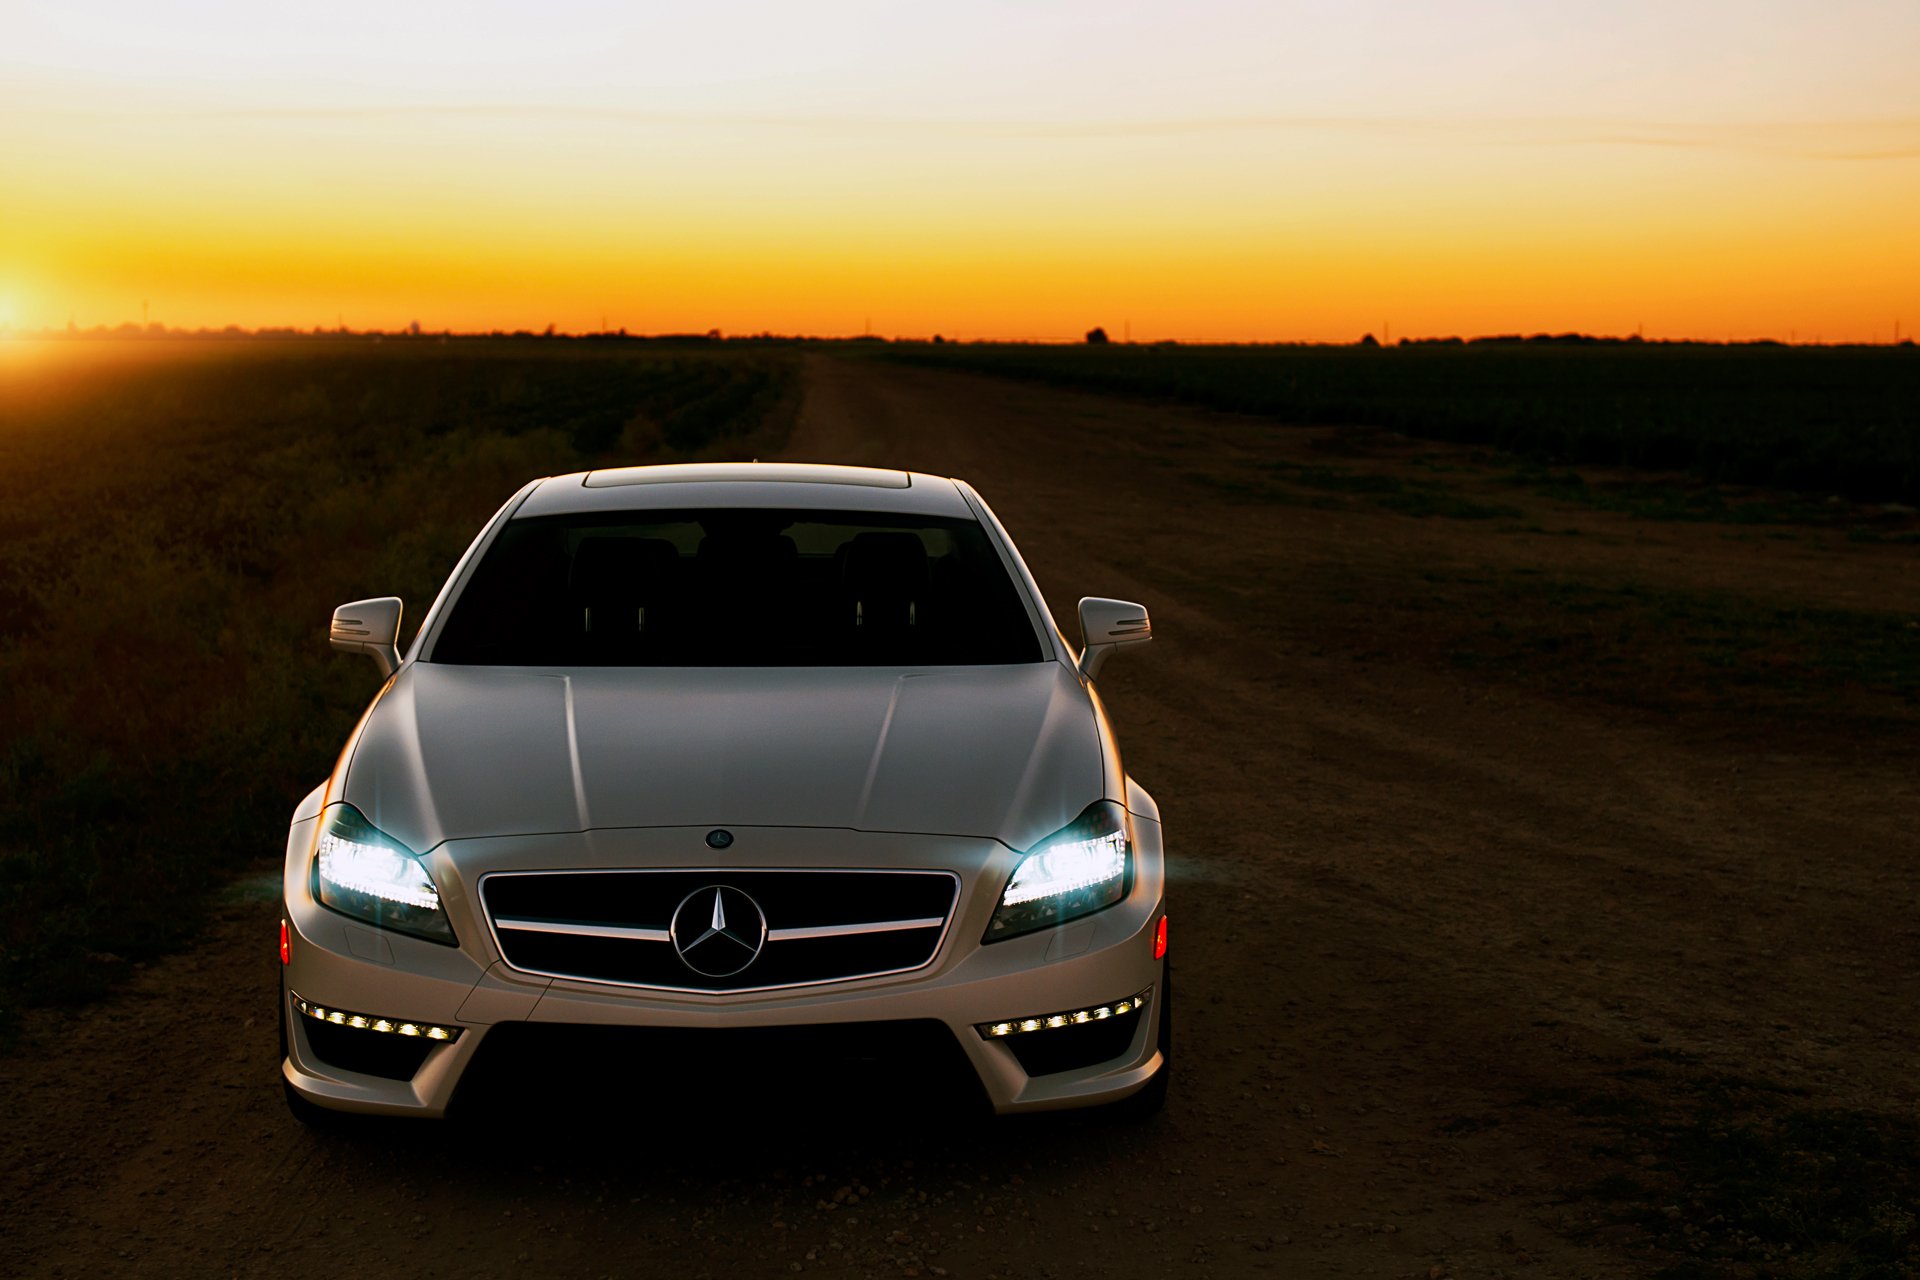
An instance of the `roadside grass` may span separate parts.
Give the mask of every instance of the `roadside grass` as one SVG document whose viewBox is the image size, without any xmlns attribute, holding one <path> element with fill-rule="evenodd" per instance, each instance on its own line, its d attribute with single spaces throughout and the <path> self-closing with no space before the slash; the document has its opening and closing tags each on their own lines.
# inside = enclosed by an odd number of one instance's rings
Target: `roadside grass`
<svg viewBox="0 0 1920 1280">
<path fill-rule="evenodd" d="M 1290 615 L 1309 645 L 1366 658 L 1383 656 L 1466 672 L 1556 695 L 1574 695 L 1656 713 L 1696 712 L 1724 716 L 1736 724 L 1766 719 L 1799 729 L 1911 725 L 1920 718 L 1920 621 L 1903 612 L 1802 605 L 1729 591 L 1656 586 L 1634 579 L 1632 572 L 1571 574 L 1547 568 L 1451 565 L 1422 568 L 1404 562 L 1305 570 L 1312 609 Z M 1279 459 L 1241 467 L 1182 470 L 1183 478 L 1244 501 L 1335 511 L 1375 507 L 1411 516 L 1502 521 L 1499 534 L 1572 535 L 1580 529 L 1545 529 L 1523 508 L 1482 501 L 1449 482 L 1481 472 L 1479 463 L 1413 458 L 1401 474 Z M 1794 494 L 1760 493 L 1736 502 L 1732 522 L 1773 530 L 1816 509 Z M 1604 504 L 1636 519 L 1664 519 L 1681 500 L 1665 492 L 1631 491 Z M 1573 475 L 1528 473 L 1524 481 L 1554 499 L 1602 494 Z M 1721 519 L 1725 498 L 1695 498 L 1689 519 Z"/>
<path fill-rule="evenodd" d="M 1455 564 L 1422 568 L 1411 563 L 1370 560 L 1365 574 L 1341 563 L 1310 573 L 1317 644 L 1363 657 L 1386 655 L 1471 672 L 1557 695 L 1576 695 L 1654 712 L 1707 712 L 1745 723 L 1764 717 L 1803 728 L 1911 724 L 1920 717 L 1920 620 L 1900 611 L 1823 607 L 1723 590 L 1655 586 L 1638 580 L 1630 567 L 1575 575 L 1551 568 L 1551 553 L 1542 553 L 1540 567 Z M 1486 501 L 1462 487 L 1487 482 L 1528 487 L 1540 498 L 1613 510 L 1638 520 L 1716 521 L 1765 529 L 1765 537 L 1789 536 L 1792 525 L 1835 525 L 1860 516 L 1855 508 L 1788 493 L 1666 481 L 1589 483 L 1577 473 L 1527 466 L 1496 473 L 1485 454 L 1446 458 L 1381 449 L 1380 432 L 1359 432 L 1309 440 L 1311 446 L 1374 459 L 1375 470 L 1271 458 L 1254 465 L 1183 470 L 1182 477 L 1246 501 L 1350 512 L 1368 505 L 1413 516 L 1496 521 L 1499 534 L 1578 535 L 1580 528 L 1548 529 L 1536 521 L 1542 511 Z M 1900 541 L 1905 533 L 1865 534 L 1856 526 L 1848 541 Z"/>
<path fill-rule="evenodd" d="M 1509 505 L 1484 503 L 1466 497 L 1440 482 L 1411 480 L 1381 473 L 1362 473 L 1343 468 L 1275 461 L 1265 464 L 1282 482 L 1325 491 L 1363 496 L 1384 508 L 1409 516 L 1476 520 L 1501 518 L 1518 519 L 1523 512 Z"/>
<path fill-rule="evenodd" d="M 1777 604 L 1730 592 L 1683 590 L 1627 582 L 1611 584 L 1512 570 L 1484 575 L 1425 573 L 1426 580 L 1452 592 L 1478 625 L 1447 636 L 1446 655 L 1457 667 L 1494 669 L 1634 706 L 1662 709 L 1693 706 L 1727 710 L 1822 710 L 1848 694 L 1869 708 L 1905 718 L 1920 706 L 1920 623 L 1902 614 Z"/>
<path fill-rule="evenodd" d="M 1410 480 L 1388 474 L 1361 472 L 1346 468 L 1275 460 L 1264 463 L 1254 475 L 1211 472 L 1190 472 L 1188 477 L 1244 498 L 1336 509 L 1344 505 L 1341 501 L 1317 501 L 1300 490 L 1355 498 L 1407 516 L 1472 520 L 1522 518 L 1522 510 L 1511 505 L 1484 503 L 1461 494 L 1452 487 L 1438 481 Z"/>
<path fill-rule="evenodd" d="M 1854 1109 L 1809 1106 L 1798 1092 L 1767 1082 L 1699 1071 L 1690 1064 L 1666 1063 L 1654 1071 L 1632 1067 L 1613 1073 L 1620 1082 L 1605 1092 L 1572 1089 L 1537 1092 L 1526 1103 L 1565 1112 L 1570 1126 L 1587 1132 L 1594 1154 L 1621 1168 L 1569 1191 L 1571 1199 L 1595 1205 L 1611 1224 L 1632 1224 L 1668 1255 L 1657 1274 L 1667 1280 L 1706 1280 L 1732 1276 L 1794 1280 L 1913 1280 L 1920 1275 L 1920 1127 L 1911 1118 Z"/>
<path fill-rule="evenodd" d="M 1880 504 L 1864 510 L 1856 504 L 1814 498 L 1790 491 L 1660 479 L 1613 479 L 1598 482 L 1570 469 L 1564 470 L 1523 462 L 1498 477 L 1501 482 L 1529 490 L 1537 496 L 1562 503 L 1629 515 L 1640 519 L 1754 525 L 1848 526 L 1860 541 L 1873 533 L 1871 526 L 1857 523 L 1863 519 L 1905 521 L 1916 513 L 1902 504 Z"/>
<path fill-rule="evenodd" d="M 46 343 L 36 367 L 0 369 L 0 475 L 7 475 L 11 499 L 0 511 L 0 1041 L 20 1007 L 92 998 L 134 964 L 191 940 L 210 898 L 240 871 L 278 861 L 287 812 L 321 776 L 377 683 L 372 665 L 331 653 L 323 629 L 334 604 L 376 594 L 405 598 L 408 634 L 483 521 L 527 479 L 597 464 L 753 455 L 782 439 L 798 394 L 793 362 L 782 353 L 582 341 Z"/>
<path fill-rule="evenodd" d="M 1889 544 L 1911 546 L 1920 545 L 1920 529 L 1883 530 L 1875 529 L 1869 526 L 1857 526 L 1849 529 L 1848 536 L 1850 541 L 1873 544 Z"/>
<path fill-rule="evenodd" d="M 1517 489 L 1554 504 L 1620 514 L 1639 520 L 1721 524 L 1755 530 L 1755 536 L 1792 540 L 1808 529 L 1843 530 L 1849 542 L 1882 545 L 1920 545 L 1920 511 L 1899 503 L 1860 504 L 1792 492 L 1669 478 L 1590 477 L 1570 468 L 1560 469 L 1475 449 L 1469 457 L 1448 461 L 1426 456 L 1404 458 L 1405 468 L 1423 478 L 1403 478 L 1384 471 L 1360 472 L 1345 468 L 1271 459 L 1243 472 L 1186 471 L 1186 478 L 1245 500 L 1337 510 L 1351 505 L 1338 499 L 1312 499 L 1301 490 L 1343 495 L 1410 516 L 1505 521 L 1503 533 L 1578 535 L 1578 527 L 1546 528 L 1525 508 L 1462 493 L 1461 483 Z M 1349 446 L 1341 451 L 1369 455 L 1367 447 Z M 1318 437 L 1311 442 L 1317 448 L 1330 443 Z"/>
<path fill-rule="evenodd" d="M 1772 345 L 1478 342 L 1397 347 L 969 344 L 893 343 L 864 354 L 936 367 L 1017 377 L 1057 386 L 1129 395 L 1261 416 L 1293 424 L 1369 424 L 1427 438 L 1487 446 L 1548 464 L 1582 463 L 1688 473 L 1703 480 L 1920 506 L 1920 347 L 1795 348 Z"/>
</svg>

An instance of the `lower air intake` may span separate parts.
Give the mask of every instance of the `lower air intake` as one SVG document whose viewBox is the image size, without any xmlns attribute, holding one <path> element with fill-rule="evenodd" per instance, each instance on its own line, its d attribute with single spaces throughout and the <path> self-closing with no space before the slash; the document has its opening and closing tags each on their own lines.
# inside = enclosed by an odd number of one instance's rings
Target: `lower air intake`
<svg viewBox="0 0 1920 1280">
<path fill-rule="evenodd" d="M 904 1112 L 966 1117 L 990 1111 L 984 1090 L 951 1030 L 936 1020 L 917 1020 L 780 1027 L 703 1029 L 510 1023 L 489 1028 L 462 1080 L 453 1108 L 463 1116 L 484 1115 L 493 1119 L 586 1113 L 598 1122 L 682 1127 L 775 1117 L 787 1121 L 830 1112 Z"/>
<path fill-rule="evenodd" d="M 405 1039 L 372 1031 L 308 1020 L 303 1023 L 307 1041 L 314 1055 L 323 1062 L 338 1069 L 398 1081 L 411 1080 L 423 1064 L 435 1043 L 421 1039 Z"/>
</svg>

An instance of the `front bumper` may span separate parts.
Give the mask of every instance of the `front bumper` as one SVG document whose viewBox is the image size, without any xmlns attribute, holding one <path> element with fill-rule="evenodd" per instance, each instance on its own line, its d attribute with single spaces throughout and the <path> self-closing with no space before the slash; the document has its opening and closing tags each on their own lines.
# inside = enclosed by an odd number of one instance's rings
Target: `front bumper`
<svg viewBox="0 0 1920 1280">
<path fill-rule="evenodd" d="M 1164 911 L 1164 864 L 1157 821 L 1135 817 L 1135 876 L 1129 897 L 1100 913 L 1048 930 L 983 946 L 979 941 L 1018 855 L 993 841 L 799 829 L 736 829 L 729 868 L 928 867 L 954 871 L 962 881 L 952 920 L 931 963 L 912 972 L 778 990 L 722 994 L 632 988 L 522 973 L 506 964 L 480 911 L 477 885 L 488 872 L 560 867 L 598 869 L 712 866 L 702 829 L 646 829 L 449 842 L 426 856 L 460 944 L 454 948 L 376 929 L 321 907 L 308 883 L 313 819 L 296 823 L 290 834 L 284 890 L 290 945 L 281 994 L 288 1023 L 284 1079 L 297 1093 L 326 1108 L 374 1114 L 444 1117 L 498 1028 L 494 1050 L 544 1027 L 569 1036 L 587 1029 L 649 1028 L 678 1033 L 944 1025 L 994 1112 L 1034 1111 L 1115 1102 L 1143 1088 L 1164 1065 L 1156 1030 L 1164 963 L 1153 956 L 1153 931 Z M 1062 1069 L 1031 1049 L 1049 1029 L 1021 1037 L 984 1037 L 977 1027 L 1102 1006 L 1154 991 L 1129 1040 L 1106 1038 L 1114 1057 Z M 313 1006 L 450 1032 L 446 1041 L 415 1036 L 396 1066 L 375 1055 L 376 1072 L 350 1069 L 370 1061 L 336 1049 L 343 1034 L 394 1039 L 398 1033 L 314 1025 Z M 783 1076 L 804 1075 L 770 1059 L 761 1086 L 778 1093 Z"/>
</svg>

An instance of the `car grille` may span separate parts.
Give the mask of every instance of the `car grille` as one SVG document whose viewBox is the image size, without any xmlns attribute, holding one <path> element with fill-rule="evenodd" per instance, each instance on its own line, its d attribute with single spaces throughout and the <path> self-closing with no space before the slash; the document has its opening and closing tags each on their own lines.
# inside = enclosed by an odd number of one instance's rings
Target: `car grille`
<svg viewBox="0 0 1920 1280">
<path fill-rule="evenodd" d="M 482 877 L 481 898 L 501 954 L 510 967 L 532 974 L 655 989 L 721 993 L 815 984 L 910 971 L 933 962 L 958 895 L 959 878 L 950 872 L 695 869 L 652 871 L 503 872 Z"/>
</svg>

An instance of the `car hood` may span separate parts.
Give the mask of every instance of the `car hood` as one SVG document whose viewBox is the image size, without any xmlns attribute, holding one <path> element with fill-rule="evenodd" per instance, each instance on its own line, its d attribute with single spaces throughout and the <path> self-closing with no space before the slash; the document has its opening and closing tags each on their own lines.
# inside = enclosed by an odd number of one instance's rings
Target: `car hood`
<svg viewBox="0 0 1920 1280">
<path fill-rule="evenodd" d="M 989 837 L 1022 849 L 1067 823 L 1103 792 L 1103 762 L 1093 703 L 1068 668 L 1057 663 L 926 670 L 811 668 L 620 668 L 556 672 L 416 663 L 406 665 L 367 714 L 337 793 L 389 834 L 421 853 L 448 839 L 651 826 L 802 826 Z"/>
</svg>

